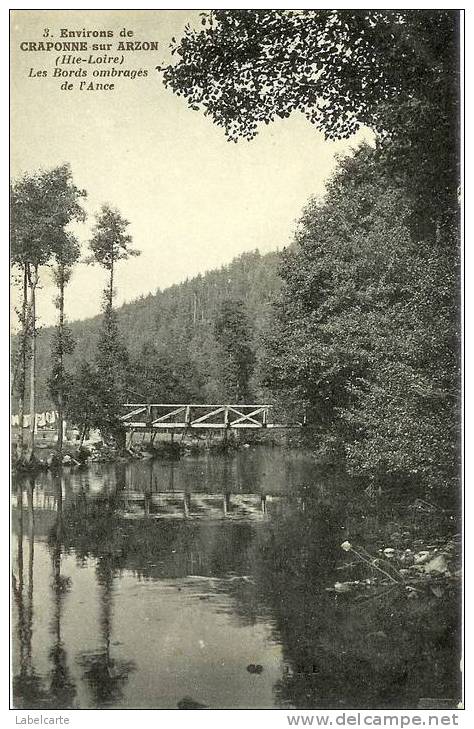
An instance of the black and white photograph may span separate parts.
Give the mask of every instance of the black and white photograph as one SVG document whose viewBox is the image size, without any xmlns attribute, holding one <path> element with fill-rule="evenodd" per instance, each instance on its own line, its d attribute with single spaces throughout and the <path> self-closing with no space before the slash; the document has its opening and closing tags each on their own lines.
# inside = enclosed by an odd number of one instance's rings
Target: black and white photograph
<svg viewBox="0 0 474 729">
<path fill-rule="evenodd" d="M 190 711 L 275 710 L 271 724 L 382 725 L 388 711 L 395 726 L 462 726 L 464 699 L 463 602 L 463 11 L 455 9 L 30 9 L 10 9 L 9 249 L 10 253 L 10 709 L 17 724 L 71 716 L 71 725 L 94 716 L 76 710 L 162 710 Z"/>
</svg>

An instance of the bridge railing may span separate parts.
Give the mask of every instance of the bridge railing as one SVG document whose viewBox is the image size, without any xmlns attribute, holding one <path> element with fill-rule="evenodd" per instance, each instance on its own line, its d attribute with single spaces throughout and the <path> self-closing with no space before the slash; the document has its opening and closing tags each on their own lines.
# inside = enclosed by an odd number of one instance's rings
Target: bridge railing
<svg viewBox="0 0 474 729">
<path fill-rule="evenodd" d="M 121 420 L 128 429 L 220 429 L 249 429 L 299 427 L 302 423 L 286 424 L 279 424 L 272 422 L 271 415 L 272 405 L 266 404 L 194 404 L 128 403 L 123 406 L 129 411 L 122 416 Z"/>
</svg>

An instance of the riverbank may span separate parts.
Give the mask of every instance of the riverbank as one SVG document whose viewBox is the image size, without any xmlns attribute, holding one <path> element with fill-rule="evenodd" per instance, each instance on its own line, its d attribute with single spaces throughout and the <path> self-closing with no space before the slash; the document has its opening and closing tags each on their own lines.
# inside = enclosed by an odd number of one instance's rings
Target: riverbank
<svg viewBox="0 0 474 729">
<path fill-rule="evenodd" d="M 86 466 L 93 463 L 109 463 L 160 458 L 177 460 L 182 456 L 191 454 L 196 455 L 203 452 L 226 453 L 248 448 L 258 445 L 273 447 L 278 444 L 271 438 L 259 438 L 251 434 L 246 438 L 230 437 L 226 439 L 215 439 L 190 437 L 177 440 L 162 440 L 152 441 L 144 439 L 123 448 L 119 448 L 101 441 L 89 445 L 79 446 L 75 444 L 67 443 L 63 446 L 61 458 L 58 454 L 55 444 L 40 443 L 36 448 L 34 457 L 28 462 L 19 460 L 14 454 L 12 461 L 12 467 L 15 472 L 23 472 L 34 473 L 64 466 L 72 468 Z"/>
</svg>

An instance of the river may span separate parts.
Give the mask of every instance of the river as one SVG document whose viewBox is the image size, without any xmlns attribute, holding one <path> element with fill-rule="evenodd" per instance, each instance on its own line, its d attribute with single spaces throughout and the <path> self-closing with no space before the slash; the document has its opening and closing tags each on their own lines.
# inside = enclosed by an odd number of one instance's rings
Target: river
<svg viewBox="0 0 474 729">
<path fill-rule="evenodd" d="M 93 466 L 13 481 L 12 547 L 13 597 L 12 627 L 14 705 L 19 708 L 321 708 L 416 708 L 424 697 L 452 699 L 459 697 L 458 616 L 452 605 L 398 604 L 396 598 L 359 601 L 326 590 L 341 578 L 342 542 L 349 538 L 373 547 L 394 518 L 393 514 L 368 512 L 362 502 L 341 500 L 339 479 L 321 475 L 309 453 L 278 448 L 252 447 L 230 454 L 187 455 L 176 461 L 155 460 Z"/>
</svg>

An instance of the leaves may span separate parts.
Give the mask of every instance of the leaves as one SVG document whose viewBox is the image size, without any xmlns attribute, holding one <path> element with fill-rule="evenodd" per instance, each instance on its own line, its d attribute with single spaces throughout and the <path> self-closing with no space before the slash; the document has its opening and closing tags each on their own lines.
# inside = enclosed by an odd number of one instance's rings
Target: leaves
<svg viewBox="0 0 474 729">
<path fill-rule="evenodd" d="M 426 226 L 423 239 L 419 235 L 417 208 L 403 178 L 394 178 L 381 148 L 361 147 L 353 156 L 340 160 L 339 168 L 329 183 L 324 201 L 310 200 L 302 216 L 293 246 L 284 253 L 280 271 L 285 283 L 276 309 L 275 325 L 268 338 L 267 384 L 286 402 L 305 402 L 310 434 L 321 459 L 347 468 L 351 475 L 363 476 L 373 484 L 394 481 L 445 489 L 453 486 L 459 473 L 459 308 L 457 298 L 459 252 L 456 245 L 457 209 L 443 209 L 444 225 Z"/>
<path fill-rule="evenodd" d="M 93 236 L 89 244 L 93 255 L 86 261 L 90 263 L 95 261 L 108 270 L 113 269 L 114 263 L 120 260 L 126 259 L 132 256 L 139 256 L 140 252 L 129 247 L 132 241 L 132 237 L 125 232 L 129 226 L 129 222 L 121 216 L 117 209 L 113 209 L 107 205 L 103 205 L 100 214 L 96 216 L 96 222 L 93 233 Z"/>
<path fill-rule="evenodd" d="M 33 266 L 46 264 L 52 257 L 65 263 L 75 260 L 77 241 L 67 227 L 72 221 L 84 221 L 85 214 L 79 201 L 87 195 L 74 185 L 69 165 L 64 165 L 54 169 L 26 175 L 12 183 L 10 197 L 10 239 L 12 264 L 20 266 L 26 263 Z"/>
<path fill-rule="evenodd" d="M 253 138 L 260 124 L 287 117 L 294 111 L 300 111 L 330 139 L 350 137 L 363 123 L 386 134 L 413 121 L 413 135 L 422 136 L 411 116 L 399 123 L 399 114 L 386 112 L 420 97 L 420 88 L 427 102 L 441 112 L 448 93 L 450 101 L 455 101 L 451 88 L 456 71 L 457 16 L 455 12 L 432 10 L 415 12 L 399 10 L 388 11 L 368 10 L 256 10 L 226 9 L 203 15 L 199 30 L 187 27 L 176 48 L 178 60 L 163 70 L 164 83 L 177 93 L 185 96 L 191 105 L 203 105 L 216 124 L 222 127 L 229 139 Z"/>
</svg>

